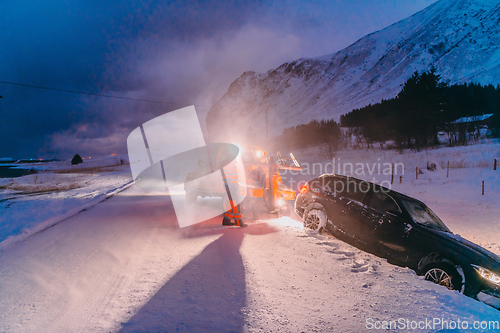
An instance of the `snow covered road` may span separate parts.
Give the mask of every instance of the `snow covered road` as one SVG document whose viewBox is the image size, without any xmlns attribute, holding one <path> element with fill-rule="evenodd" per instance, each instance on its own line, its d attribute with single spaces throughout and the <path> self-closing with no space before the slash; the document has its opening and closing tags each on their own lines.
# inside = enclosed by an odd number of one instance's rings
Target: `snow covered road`
<svg viewBox="0 0 500 333">
<path fill-rule="evenodd" d="M 395 320 L 403 318 L 413 321 L 437 318 L 448 320 L 499 320 L 499 312 L 483 304 L 425 281 L 409 270 L 390 265 L 384 260 L 358 250 L 332 237 L 305 232 L 298 221 L 287 217 L 261 221 L 243 229 L 221 227 L 219 218 L 189 228 L 179 229 L 169 196 L 149 195 L 133 186 L 119 194 L 69 219 L 8 248 L 0 254 L 0 331 L 25 332 L 134 332 L 138 331 L 235 332 L 359 332 L 366 331 L 367 317 L 376 320 Z"/>
<path fill-rule="evenodd" d="M 139 307 L 170 278 L 208 245 L 216 239 L 219 235 L 199 237 L 186 242 L 176 228 L 176 219 L 165 197 L 145 196 L 131 189 L 39 234 L 33 236 L 3 252 L 0 257 L 0 304 L 2 316 L 0 320 L 0 331 L 66 332 L 101 331 L 115 330 Z"/>
</svg>

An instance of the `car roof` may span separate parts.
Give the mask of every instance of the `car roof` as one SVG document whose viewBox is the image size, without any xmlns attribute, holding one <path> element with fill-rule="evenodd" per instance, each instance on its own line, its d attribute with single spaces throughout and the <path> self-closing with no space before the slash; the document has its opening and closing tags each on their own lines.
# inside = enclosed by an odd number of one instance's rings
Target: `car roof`
<svg viewBox="0 0 500 333">
<path fill-rule="evenodd" d="M 427 206 L 426 204 L 415 198 L 411 197 L 378 184 L 368 181 L 349 176 L 338 174 L 322 174 L 322 175 L 317 178 L 326 177 L 336 177 L 346 179 L 351 179 L 360 182 L 365 182 L 374 186 L 377 186 L 386 190 L 388 190 L 383 193 L 387 193 L 394 197 L 401 200 L 402 199 L 410 200 L 411 201 L 415 201 L 425 206 Z"/>
</svg>

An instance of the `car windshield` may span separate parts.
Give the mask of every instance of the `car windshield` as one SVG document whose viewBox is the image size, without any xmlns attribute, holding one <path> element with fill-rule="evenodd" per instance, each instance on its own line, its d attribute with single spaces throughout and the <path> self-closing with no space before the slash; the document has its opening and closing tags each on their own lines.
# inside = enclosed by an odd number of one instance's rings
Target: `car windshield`
<svg viewBox="0 0 500 333">
<path fill-rule="evenodd" d="M 407 200 L 407 199 L 401 200 L 412 218 L 414 222 L 425 226 L 434 229 L 447 232 L 451 232 L 446 226 L 439 218 L 439 217 L 426 206 L 416 201 Z"/>
</svg>

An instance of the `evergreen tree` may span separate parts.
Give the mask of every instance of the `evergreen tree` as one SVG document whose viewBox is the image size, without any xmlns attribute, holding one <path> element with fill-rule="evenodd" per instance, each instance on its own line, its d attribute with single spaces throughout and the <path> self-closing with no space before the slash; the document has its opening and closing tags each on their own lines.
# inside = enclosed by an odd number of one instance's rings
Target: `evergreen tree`
<svg viewBox="0 0 500 333">
<path fill-rule="evenodd" d="M 400 111 L 395 114 L 396 126 L 399 125 L 400 136 L 404 133 L 407 137 L 407 145 L 411 146 L 413 143 L 416 148 L 424 147 L 438 143 L 437 135 L 439 127 L 443 125 L 443 89 L 445 85 L 440 83 L 440 76 L 436 74 L 435 67 L 428 72 L 421 73 L 415 72 L 409 80 L 404 85 L 402 90 L 397 96 Z"/>
</svg>

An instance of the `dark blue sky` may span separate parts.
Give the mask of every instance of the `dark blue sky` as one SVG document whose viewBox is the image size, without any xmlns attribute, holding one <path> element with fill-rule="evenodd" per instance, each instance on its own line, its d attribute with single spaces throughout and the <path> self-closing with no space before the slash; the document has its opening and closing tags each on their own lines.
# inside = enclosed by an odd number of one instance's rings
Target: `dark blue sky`
<svg viewBox="0 0 500 333">
<path fill-rule="evenodd" d="M 0 157 L 27 158 L 71 158 L 76 152 L 86 156 L 126 152 L 126 138 L 131 130 L 151 118 L 182 106 L 195 104 L 201 118 L 224 93 L 231 82 L 247 70 L 264 72 L 285 62 L 304 57 L 313 57 L 336 52 L 369 33 L 383 28 L 432 4 L 436 0 L 406 0 L 350 1 L 346 0 L 314 1 L 97 1 L 21 0 L 17 1 L 0 1 L 0 81 L 4 81 L 133 98 L 173 102 L 181 105 L 159 104 L 81 95 L 0 84 L 0 133 Z"/>
</svg>

